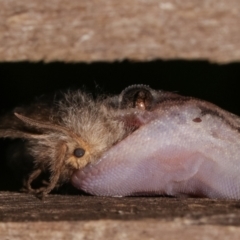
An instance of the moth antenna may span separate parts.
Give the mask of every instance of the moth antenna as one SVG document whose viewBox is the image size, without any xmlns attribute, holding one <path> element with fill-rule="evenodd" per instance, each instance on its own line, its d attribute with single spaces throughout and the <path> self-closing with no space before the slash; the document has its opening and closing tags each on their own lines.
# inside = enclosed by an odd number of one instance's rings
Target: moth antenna
<svg viewBox="0 0 240 240">
<path fill-rule="evenodd" d="M 5 138 L 20 138 L 31 139 L 35 139 L 46 138 L 46 135 L 42 134 L 36 134 L 26 133 L 21 131 L 10 129 L 0 129 L 0 137 Z"/>
<path fill-rule="evenodd" d="M 14 115 L 25 123 L 40 129 L 46 129 L 55 130 L 64 133 L 69 136 L 70 136 L 75 139 L 79 142 L 84 146 L 87 148 L 88 148 L 87 144 L 85 142 L 81 137 L 77 135 L 73 132 L 66 128 L 65 127 L 53 124 L 46 123 L 36 120 L 32 119 L 15 112 Z"/>
<path fill-rule="evenodd" d="M 57 125 L 46 123 L 36 120 L 29 118 L 18 113 L 14 113 L 14 115 L 25 123 L 30 124 L 28 125 L 34 126 L 40 129 L 51 129 L 63 132 L 69 134 L 69 130 L 68 130 L 65 128 Z"/>
</svg>

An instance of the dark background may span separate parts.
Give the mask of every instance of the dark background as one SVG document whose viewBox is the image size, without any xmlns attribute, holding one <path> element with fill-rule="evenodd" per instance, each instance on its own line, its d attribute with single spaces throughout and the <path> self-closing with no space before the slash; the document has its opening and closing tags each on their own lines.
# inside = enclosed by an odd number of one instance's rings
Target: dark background
<svg viewBox="0 0 240 240">
<path fill-rule="evenodd" d="M 192 96 L 210 101 L 236 114 L 240 115 L 239 89 L 238 84 L 240 81 L 240 63 L 221 65 L 213 64 L 203 61 L 156 61 L 143 63 L 125 62 L 87 64 L 83 63 L 72 64 L 56 63 L 30 63 L 26 62 L 20 63 L 0 63 L 0 115 L 16 106 L 30 102 L 36 97 L 53 92 L 60 89 L 79 88 L 83 87 L 89 91 L 96 93 L 110 93 L 115 94 L 119 93 L 126 87 L 133 84 L 146 84 L 153 88 L 176 92 L 180 94 Z M 4 152 L 9 140 L 0 142 L 0 190 L 14 190 L 18 188 L 20 183 L 16 183 L 14 173 L 8 170 L 5 165 Z"/>
<path fill-rule="evenodd" d="M 54 63 L 44 64 L 46 63 L 0 63 L 0 114 L 22 103 L 26 103 L 34 99 L 34 97 L 53 92 L 59 89 L 76 88 L 80 88 L 83 86 L 90 91 L 108 93 L 118 93 L 126 87 L 132 84 L 138 84 L 140 83 L 149 85 L 153 88 L 177 92 L 180 94 L 193 96 L 211 101 L 230 111 L 240 114 L 239 88 L 238 84 L 240 81 L 240 63 L 224 65 L 220 65 L 197 61 L 156 61 L 144 63 L 133 63 L 125 61 L 125 62 L 87 64 L 83 63 L 74 64 Z"/>
</svg>

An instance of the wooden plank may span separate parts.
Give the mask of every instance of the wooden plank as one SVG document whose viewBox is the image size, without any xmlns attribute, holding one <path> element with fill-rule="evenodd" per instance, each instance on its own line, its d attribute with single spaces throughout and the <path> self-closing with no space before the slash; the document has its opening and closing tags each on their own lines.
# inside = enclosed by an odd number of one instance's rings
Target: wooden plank
<svg viewBox="0 0 240 240">
<path fill-rule="evenodd" d="M 86 62 L 99 61 L 111 61 L 127 59 L 131 60 L 146 61 L 156 59 L 205 59 L 220 63 L 236 61 L 240 61 L 240 33 L 239 29 L 240 15 L 240 0 L 234 0 L 184 0 L 170 0 L 166 1 L 160 0 L 87 0 L 50 0 L 23 0 L 19 1 L 13 0 L 1 0 L 0 5 L 0 61 L 60 61 L 71 62 L 82 61 Z"/>
<path fill-rule="evenodd" d="M 166 221 L 172 221 L 177 218 L 191 221 L 197 224 L 235 225 L 240 226 L 240 206 L 239 201 L 231 200 L 219 200 L 199 198 L 188 198 L 150 197 L 130 197 L 118 198 L 90 196 L 72 195 L 55 195 L 51 194 L 46 197 L 43 201 L 29 194 L 9 192 L 0 192 L 0 222 L 26 222 L 47 221 L 51 222 L 58 221 L 80 221 L 105 219 L 122 220 L 156 219 Z"/>
<path fill-rule="evenodd" d="M 198 226 L 180 222 L 179 221 L 171 222 L 164 222 L 156 220 L 150 220 L 148 219 L 144 221 L 133 221 L 105 220 L 82 222 L 84 221 L 68 222 L 55 222 L 51 223 L 47 222 L 19 223 L 0 223 L 0 240 L 24 240 L 28 239 L 41 240 L 45 239 L 52 240 L 71 240 L 69 239 L 78 240 L 113 240 L 111 239 L 118 240 L 156 240 L 177 240 L 175 239 L 184 240 L 188 239 L 195 240 L 200 240 L 204 239 L 211 240 L 228 239 L 235 240 L 239 240 L 240 234 L 240 228 L 233 226 L 226 226 L 226 227 L 215 225 L 202 225 Z"/>
<path fill-rule="evenodd" d="M 227 237 L 230 239 L 239 239 L 240 235 L 240 206 L 239 201 L 229 200 L 218 200 L 191 198 L 187 199 L 158 197 L 138 197 L 116 198 L 99 197 L 75 195 L 49 195 L 42 201 L 28 194 L 9 192 L 0 192 L 0 240 L 15 239 L 91 239 L 123 239 L 159 239 L 159 235 L 163 239 L 217 239 Z"/>
</svg>

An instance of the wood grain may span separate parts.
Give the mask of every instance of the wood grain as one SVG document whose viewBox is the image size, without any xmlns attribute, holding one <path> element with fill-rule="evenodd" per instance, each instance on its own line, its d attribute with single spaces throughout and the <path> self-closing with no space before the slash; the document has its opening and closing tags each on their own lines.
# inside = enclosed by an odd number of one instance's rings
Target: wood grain
<svg viewBox="0 0 240 240">
<path fill-rule="evenodd" d="M 53 61 L 76 62 L 82 61 L 86 62 L 101 61 L 120 61 L 125 59 L 141 61 L 147 61 L 155 59 L 204 59 L 215 62 L 224 63 L 240 60 L 240 30 L 239 26 L 240 18 L 240 2 L 236 0 L 200 0 L 170 0 L 166 1 L 160 0 L 134 0 L 130 1 L 104 0 L 50 0 L 23 0 L 19 1 L 13 0 L 1 0 L 0 5 L 0 61 Z"/>
<path fill-rule="evenodd" d="M 162 239 L 217 239 L 227 237 L 230 239 L 239 239 L 240 233 L 240 206 L 239 201 L 230 200 L 232 201 L 193 198 L 185 199 L 157 197 L 138 197 L 116 198 L 98 197 L 75 195 L 50 195 L 43 201 L 27 194 L 10 192 L 0 192 L 0 239 L 41 239 L 45 238 L 50 239 L 114 239 L 155 239 L 159 239 L 160 234 Z"/>
</svg>

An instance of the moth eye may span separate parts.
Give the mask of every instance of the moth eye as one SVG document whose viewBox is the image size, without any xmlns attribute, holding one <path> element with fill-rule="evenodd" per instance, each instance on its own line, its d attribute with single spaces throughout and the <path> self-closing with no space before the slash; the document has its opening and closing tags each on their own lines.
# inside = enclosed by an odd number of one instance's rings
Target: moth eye
<svg viewBox="0 0 240 240">
<path fill-rule="evenodd" d="M 74 156 L 78 158 L 82 157 L 85 153 L 85 150 L 81 148 L 76 148 L 74 151 Z"/>
</svg>

